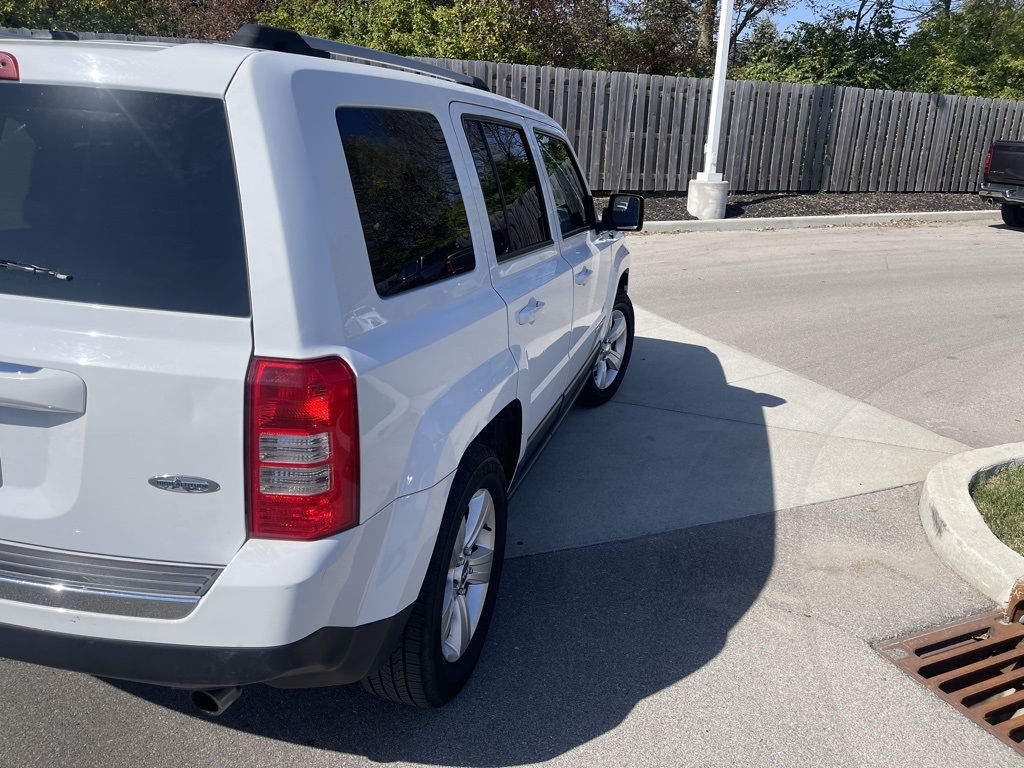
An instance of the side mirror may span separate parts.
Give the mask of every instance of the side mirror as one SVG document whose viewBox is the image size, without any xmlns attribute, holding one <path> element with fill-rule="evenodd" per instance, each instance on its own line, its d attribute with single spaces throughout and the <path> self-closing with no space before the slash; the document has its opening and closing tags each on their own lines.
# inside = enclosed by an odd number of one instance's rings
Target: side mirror
<svg viewBox="0 0 1024 768">
<path fill-rule="evenodd" d="M 642 229 L 644 220 L 644 198 L 638 195 L 621 193 L 611 195 L 608 205 L 604 210 L 602 216 L 602 229 L 610 229 L 620 231 L 637 231 Z"/>
</svg>

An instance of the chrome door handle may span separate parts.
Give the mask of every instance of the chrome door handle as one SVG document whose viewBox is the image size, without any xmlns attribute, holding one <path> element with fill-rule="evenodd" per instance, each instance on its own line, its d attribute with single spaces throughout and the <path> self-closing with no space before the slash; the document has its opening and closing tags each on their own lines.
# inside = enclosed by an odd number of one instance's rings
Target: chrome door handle
<svg viewBox="0 0 1024 768">
<path fill-rule="evenodd" d="M 584 267 L 575 277 L 575 283 L 580 286 L 585 286 L 593 274 L 593 271 L 586 267 Z"/>
<path fill-rule="evenodd" d="M 529 303 L 517 313 L 517 320 L 520 325 L 533 324 L 539 315 L 542 313 L 545 303 L 535 299 L 531 299 Z"/>
</svg>

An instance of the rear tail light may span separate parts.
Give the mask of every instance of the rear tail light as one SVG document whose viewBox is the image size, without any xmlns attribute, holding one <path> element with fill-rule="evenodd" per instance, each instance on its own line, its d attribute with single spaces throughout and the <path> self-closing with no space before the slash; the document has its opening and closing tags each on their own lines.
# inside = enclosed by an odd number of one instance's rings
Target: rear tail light
<svg viewBox="0 0 1024 768">
<path fill-rule="evenodd" d="M 355 373 L 339 358 L 299 361 L 255 358 L 250 368 L 247 383 L 247 467 L 249 487 L 248 510 L 249 533 L 252 537 L 310 540 L 335 534 L 358 523 L 358 429 Z"/>
<path fill-rule="evenodd" d="M 994 147 L 990 147 L 987 153 L 983 173 L 990 173 L 994 151 Z"/>
</svg>

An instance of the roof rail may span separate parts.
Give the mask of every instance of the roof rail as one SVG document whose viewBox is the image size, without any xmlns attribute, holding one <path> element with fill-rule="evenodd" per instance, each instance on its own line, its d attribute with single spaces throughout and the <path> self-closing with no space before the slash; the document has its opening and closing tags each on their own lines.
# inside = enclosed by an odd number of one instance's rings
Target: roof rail
<svg viewBox="0 0 1024 768">
<path fill-rule="evenodd" d="M 479 78 L 421 62 L 414 59 L 342 42 L 302 35 L 293 30 L 249 23 L 242 26 L 228 42 L 232 45 L 332 59 L 332 54 L 415 72 L 488 91 L 486 84 Z"/>
<path fill-rule="evenodd" d="M 51 40 L 79 41 L 79 34 L 60 30 L 27 30 L 23 33 L 5 28 L 0 30 L 0 39 L 18 39 L 22 40 L 31 39 L 47 39 L 42 36 L 48 34 Z"/>
</svg>

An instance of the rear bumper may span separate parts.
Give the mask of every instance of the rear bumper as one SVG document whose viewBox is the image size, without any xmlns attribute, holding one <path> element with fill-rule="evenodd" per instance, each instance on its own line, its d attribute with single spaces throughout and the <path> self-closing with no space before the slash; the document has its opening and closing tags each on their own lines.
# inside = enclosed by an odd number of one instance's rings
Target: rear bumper
<svg viewBox="0 0 1024 768">
<path fill-rule="evenodd" d="M 299 687 L 353 683 L 381 666 L 397 644 L 412 606 L 396 616 L 366 625 L 351 628 L 327 627 L 288 645 L 266 648 L 234 648 L 183 646 L 86 637 L 0 624 L 0 648 L 3 656 L 11 659 L 104 677 L 189 689 L 207 689 L 266 682 L 279 687 Z"/>
<path fill-rule="evenodd" d="M 284 686 L 344 684 L 361 678 L 392 648 L 423 583 L 452 479 L 451 474 L 431 489 L 400 498 L 358 526 L 333 537 L 310 542 L 249 539 L 223 569 L 187 615 L 176 618 L 102 611 L 103 606 L 49 604 L 37 598 L 38 592 L 0 597 L 0 657 L 109 677 L 186 688 L 207 688 L 263 682 Z"/>
<path fill-rule="evenodd" d="M 981 198 L 992 203 L 1001 203 L 1024 204 L 1024 186 L 1000 184 L 985 182 L 981 184 L 978 193 Z"/>
</svg>

